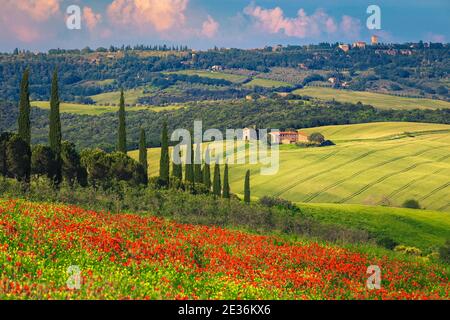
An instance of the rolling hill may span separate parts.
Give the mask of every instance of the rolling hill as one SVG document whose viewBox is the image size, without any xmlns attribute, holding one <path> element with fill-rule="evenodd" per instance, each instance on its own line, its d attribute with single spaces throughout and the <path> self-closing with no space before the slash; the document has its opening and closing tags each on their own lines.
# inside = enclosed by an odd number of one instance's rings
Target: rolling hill
<svg viewBox="0 0 450 320">
<path fill-rule="evenodd" d="M 371 105 L 378 108 L 385 109 L 429 109 L 450 108 L 450 102 L 440 100 L 421 98 L 412 98 L 369 92 L 365 92 L 345 90 L 341 90 L 323 87 L 306 87 L 302 89 L 295 90 L 294 93 L 300 95 L 309 96 L 324 100 L 334 100 L 342 102 L 349 102 L 353 103 L 360 101 L 361 103 Z"/>
<path fill-rule="evenodd" d="M 276 176 L 262 176 L 259 171 L 262 165 L 230 165 L 230 180 L 232 193 L 243 194 L 243 179 L 246 170 L 251 169 L 252 196 L 261 197 L 266 195 L 280 197 L 296 202 L 307 203 L 326 203 L 401 206 L 404 201 L 410 199 L 417 199 L 423 208 L 450 212 L 450 141 L 450 126 L 425 124 L 385 123 L 364 124 L 365 133 L 359 133 L 358 125 L 345 125 L 334 129 L 335 133 L 317 128 L 310 131 L 323 131 L 328 139 L 338 138 L 343 141 L 332 147 L 314 148 L 305 149 L 292 146 L 280 146 L 280 168 Z M 158 171 L 159 149 L 150 149 L 150 175 L 156 175 Z M 403 135 L 393 138 L 393 134 L 407 131 L 420 133 Z M 137 158 L 137 151 L 129 153 Z M 370 136 L 371 140 L 360 140 Z M 237 156 L 244 156 L 243 151 Z"/>
<path fill-rule="evenodd" d="M 89 115 L 93 116 L 118 111 L 118 106 L 108 106 L 92 105 L 69 103 L 60 103 L 60 112 L 63 113 L 76 114 L 85 115 Z M 126 111 L 136 111 L 147 110 L 156 112 L 163 111 L 173 110 L 184 107 L 181 105 L 174 105 L 172 106 L 140 106 L 126 107 Z M 31 106 L 43 109 L 49 109 L 49 101 L 35 101 L 31 102 Z"/>
</svg>

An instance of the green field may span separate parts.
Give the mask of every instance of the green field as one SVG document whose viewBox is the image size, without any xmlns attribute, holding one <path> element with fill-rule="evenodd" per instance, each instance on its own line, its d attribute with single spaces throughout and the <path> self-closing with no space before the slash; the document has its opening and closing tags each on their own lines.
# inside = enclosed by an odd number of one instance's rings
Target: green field
<svg viewBox="0 0 450 320">
<path fill-rule="evenodd" d="M 358 140 L 391 139 L 395 139 L 403 137 L 406 135 L 418 135 L 430 133 L 430 131 L 446 131 L 450 132 L 450 126 L 443 124 L 417 123 L 411 122 L 385 122 L 381 123 L 370 123 L 356 124 L 347 126 L 337 125 L 311 128 L 300 130 L 309 134 L 316 132 L 320 132 L 328 139 L 335 141 Z"/>
<path fill-rule="evenodd" d="M 107 106 L 91 105 L 68 103 L 60 103 L 60 112 L 65 113 L 79 114 L 88 115 L 99 115 L 105 113 L 118 111 L 118 106 Z M 178 109 L 184 107 L 183 105 L 175 105 L 171 106 L 166 106 L 162 107 L 156 106 L 144 106 L 130 107 L 126 107 L 126 111 L 138 111 L 145 110 L 157 112 L 167 110 L 173 110 Z M 49 109 L 49 101 L 35 101 L 31 103 L 32 106 L 44 109 Z"/>
<path fill-rule="evenodd" d="M 378 108 L 387 109 L 431 109 L 450 108 L 450 103 L 445 101 L 439 100 L 416 98 L 399 97 L 391 95 L 368 92 L 362 92 L 346 90 L 342 90 L 320 87 L 306 87 L 306 88 L 295 90 L 294 93 L 296 94 L 309 96 L 325 100 L 331 100 L 333 99 L 337 101 L 355 103 L 359 101 L 364 104 L 371 105 Z"/>
<path fill-rule="evenodd" d="M 94 100 L 96 104 L 104 104 L 108 105 L 112 104 L 116 104 L 118 105 L 120 101 L 120 91 L 115 91 L 113 92 L 109 92 L 96 95 L 89 97 Z M 128 104 L 136 104 L 138 101 L 138 99 L 145 96 L 143 88 L 136 88 L 138 89 L 125 90 L 124 93 L 127 105 Z"/>
<path fill-rule="evenodd" d="M 290 83 L 279 81 L 267 79 L 258 78 L 254 78 L 254 79 L 244 85 L 244 86 L 251 87 L 257 86 L 262 87 L 270 88 L 281 87 L 290 87 L 292 86 Z"/>
<path fill-rule="evenodd" d="M 242 75 L 238 75 L 221 72 L 214 72 L 206 70 L 180 70 L 182 71 L 171 72 L 167 72 L 167 74 L 171 74 L 169 73 L 175 74 L 194 75 L 215 79 L 221 79 L 229 81 L 235 83 L 240 83 L 247 79 L 247 77 Z"/>
<path fill-rule="evenodd" d="M 413 246 L 426 251 L 436 249 L 445 243 L 446 239 L 450 239 L 450 213 L 428 210 L 418 210 L 376 206 L 370 206 L 347 204 L 299 204 L 302 211 L 305 214 L 326 223 L 337 224 L 359 230 L 365 230 L 369 232 L 378 239 L 387 237 L 394 240 L 399 244 Z"/>
<path fill-rule="evenodd" d="M 402 123 L 393 124 L 374 123 L 365 127 L 366 132 L 372 132 L 367 136 L 378 138 L 374 140 L 359 140 L 360 135 L 355 135 L 355 125 L 341 126 L 341 131 L 336 130 L 336 135 L 330 134 L 328 138 L 338 137 L 346 141 L 330 147 L 304 149 L 293 146 L 280 146 L 280 171 L 274 176 L 264 176 L 260 174 L 260 165 L 230 165 L 230 180 L 232 193 L 243 194 L 243 178 L 247 169 L 251 169 L 252 196 L 257 197 L 268 195 L 284 198 L 295 202 L 310 203 L 332 203 L 401 206 L 404 201 L 410 199 L 417 199 L 423 208 L 450 212 L 450 133 L 436 130 L 450 129 L 450 126 L 419 124 L 406 125 Z M 156 175 L 158 171 L 159 149 L 151 149 L 150 154 L 150 174 Z M 421 134 L 406 136 L 400 136 L 396 139 L 392 139 L 392 132 L 414 131 L 419 129 Z M 132 156 L 137 157 L 137 152 L 131 152 Z M 242 150 L 238 156 L 245 155 Z M 311 131 L 319 131 L 315 128 Z"/>
</svg>

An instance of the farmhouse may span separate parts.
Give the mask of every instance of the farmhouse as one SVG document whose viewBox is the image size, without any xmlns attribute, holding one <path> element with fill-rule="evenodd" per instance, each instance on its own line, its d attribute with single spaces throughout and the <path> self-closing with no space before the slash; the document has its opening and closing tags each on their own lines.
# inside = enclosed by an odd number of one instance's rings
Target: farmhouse
<svg viewBox="0 0 450 320">
<path fill-rule="evenodd" d="M 270 135 L 271 139 L 271 143 L 278 144 L 291 144 L 299 142 L 306 142 L 309 140 L 309 136 L 306 133 L 293 131 L 286 131 L 284 132 L 271 132 Z"/>
<path fill-rule="evenodd" d="M 339 47 L 342 51 L 347 52 L 351 49 L 350 48 L 348 44 L 340 44 Z"/>
<path fill-rule="evenodd" d="M 364 49 L 366 48 L 366 43 L 362 41 L 358 41 L 354 43 L 353 44 L 353 48 L 357 48 Z"/>
</svg>

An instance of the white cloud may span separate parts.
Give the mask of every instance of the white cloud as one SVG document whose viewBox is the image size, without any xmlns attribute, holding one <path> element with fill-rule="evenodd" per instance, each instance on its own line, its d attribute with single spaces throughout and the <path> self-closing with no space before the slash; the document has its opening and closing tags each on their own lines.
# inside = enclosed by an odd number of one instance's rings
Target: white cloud
<svg viewBox="0 0 450 320">
<path fill-rule="evenodd" d="M 274 34 L 281 33 L 287 36 L 300 38 L 317 37 L 323 34 L 334 34 L 340 32 L 346 36 L 354 37 L 359 34 L 360 26 L 359 20 L 348 16 L 343 16 L 340 24 L 337 23 L 334 18 L 330 16 L 322 9 L 316 10 L 312 15 L 308 15 L 304 9 L 299 9 L 295 18 L 285 17 L 283 10 L 279 6 L 272 9 L 265 9 L 259 6 L 251 5 L 247 6 L 244 10 L 245 14 L 253 18 L 257 29 Z"/>
<path fill-rule="evenodd" d="M 188 4 L 188 0 L 114 0 L 108 7 L 107 12 L 110 19 L 111 23 L 118 25 L 136 27 L 143 32 L 149 31 L 149 29 L 153 29 L 159 32 L 167 31 L 176 27 L 179 27 L 184 25 L 186 19 L 185 12 Z"/>
</svg>

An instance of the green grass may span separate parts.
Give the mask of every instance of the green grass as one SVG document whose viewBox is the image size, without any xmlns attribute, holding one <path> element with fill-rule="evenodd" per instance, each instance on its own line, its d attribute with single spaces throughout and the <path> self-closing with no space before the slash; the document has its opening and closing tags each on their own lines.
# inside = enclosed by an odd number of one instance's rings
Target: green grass
<svg viewBox="0 0 450 320">
<path fill-rule="evenodd" d="M 204 70 L 183 70 L 179 71 L 173 72 L 168 72 L 168 74 L 172 73 L 173 74 L 195 75 L 197 75 L 201 77 L 205 77 L 215 79 L 221 79 L 229 81 L 235 83 L 239 83 L 247 79 L 247 77 L 246 76 L 231 74 L 220 72 L 215 72 Z"/>
<path fill-rule="evenodd" d="M 290 83 L 279 81 L 267 79 L 258 78 L 254 78 L 254 79 L 243 85 L 247 87 L 252 87 L 257 86 L 269 88 L 282 87 L 290 87 L 292 86 Z"/>
<path fill-rule="evenodd" d="M 311 96 L 317 98 L 325 100 L 330 100 L 334 99 L 337 101 L 355 103 L 359 101 L 364 104 L 368 104 L 378 108 L 387 109 L 429 109 L 450 108 L 450 103 L 442 100 L 427 99 L 400 97 L 391 95 L 368 92 L 362 92 L 319 87 L 305 87 L 307 88 L 299 89 L 294 91 L 295 94 Z"/>
<path fill-rule="evenodd" d="M 366 132 L 375 132 L 372 136 L 377 137 L 397 131 L 401 132 L 406 131 L 422 130 L 421 134 L 411 137 L 402 135 L 397 139 L 390 138 L 373 140 L 357 140 L 349 141 L 357 130 L 352 125 L 342 126 L 340 138 L 346 141 L 330 147 L 304 149 L 293 146 L 280 146 L 280 165 L 278 173 L 274 176 L 264 176 L 260 174 L 261 164 L 230 165 L 230 181 L 232 193 L 243 194 L 243 181 L 246 170 L 251 169 L 252 196 L 258 198 L 266 195 L 280 197 L 296 202 L 311 203 L 333 203 L 401 206 L 406 199 L 417 199 L 423 208 L 450 212 L 450 132 L 436 132 L 442 125 L 413 124 L 409 126 L 402 123 L 397 124 L 398 128 L 391 124 L 373 123 L 365 127 Z M 158 174 L 159 149 L 150 149 L 150 175 Z M 137 158 L 137 152 L 131 152 L 132 157 Z M 238 157 L 244 156 L 244 152 L 240 151 Z M 426 127 L 430 132 L 422 132 Z M 329 138 L 334 139 L 331 133 Z M 344 134 L 347 130 L 348 136 Z"/>
<path fill-rule="evenodd" d="M 417 247 L 422 250 L 437 249 L 445 243 L 446 239 L 450 239 L 450 213 L 427 210 L 419 210 L 374 206 L 339 204 L 300 204 L 299 206 L 304 214 L 311 216 L 323 222 L 336 224 L 360 230 L 365 230 L 369 232 L 374 236 L 378 238 L 387 237 L 394 240 L 400 244 Z"/>
<path fill-rule="evenodd" d="M 120 91 L 116 91 L 112 92 L 109 92 L 96 95 L 90 97 L 95 101 L 96 104 L 106 104 L 108 105 L 113 104 L 117 104 L 118 106 L 120 99 Z M 143 88 L 135 88 L 137 89 L 125 90 L 124 93 L 127 105 L 128 104 L 136 104 L 138 101 L 138 99 L 145 96 Z"/>
<path fill-rule="evenodd" d="M 432 131 L 450 131 L 450 125 L 440 124 L 405 122 L 384 122 L 380 123 L 369 123 L 357 124 L 349 126 L 335 125 L 304 129 L 303 132 L 310 134 L 314 132 L 320 132 L 328 139 L 333 141 L 352 140 L 361 140 L 397 138 L 406 135 L 404 134 L 414 135 L 418 135 Z"/>
<path fill-rule="evenodd" d="M 105 113 L 111 112 L 115 112 L 118 110 L 118 106 L 105 106 L 91 105 L 68 103 L 60 103 L 60 110 L 62 113 L 66 113 L 88 115 L 99 115 Z M 172 106 L 163 107 L 155 106 L 150 106 L 128 107 L 125 109 L 128 111 L 138 111 L 145 110 L 157 112 L 168 110 L 173 110 L 185 107 L 182 105 L 174 105 Z M 36 101 L 31 103 L 32 106 L 44 109 L 49 109 L 49 101 Z"/>
</svg>

